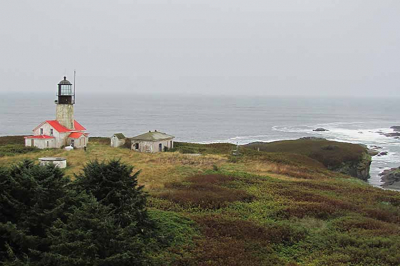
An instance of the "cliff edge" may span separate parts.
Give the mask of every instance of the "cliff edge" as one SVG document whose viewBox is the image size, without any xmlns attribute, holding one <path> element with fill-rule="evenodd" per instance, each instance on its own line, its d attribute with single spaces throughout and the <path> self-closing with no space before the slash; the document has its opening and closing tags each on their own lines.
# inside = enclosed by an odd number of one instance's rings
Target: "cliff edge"
<svg viewBox="0 0 400 266">
<path fill-rule="evenodd" d="M 275 152 L 301 154 L 320 162 L 328 169 L 334 171 L 349 175 L 365 181 L 370 177 L 369 170 L 370 172 L 371 157 L 368 153 L 368 149 L 362 145 L 347 143 L 332 141 L 320 138 L 300 138 L 302 139 L 294 140 L 280 141 L 267 143 L 257 142 L 245 145 L 245 147 L 266 152 Z"/>
</svg>

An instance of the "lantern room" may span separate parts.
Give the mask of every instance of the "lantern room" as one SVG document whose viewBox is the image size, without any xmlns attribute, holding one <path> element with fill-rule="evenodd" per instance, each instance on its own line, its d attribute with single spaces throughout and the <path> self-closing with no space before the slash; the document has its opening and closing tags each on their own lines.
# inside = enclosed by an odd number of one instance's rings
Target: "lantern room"
<svg viewBox="0 0 400 266">
<path fill-rule="evenodd" d="M 74 104 L 75 99 L 73 98 L 75 97 L 74 92 L 72 86 L 72 84 L 67 80 L 65 76 L 63 80 L 59 82 L 58 86 L 57 95 L 58 97 L 57 104 Z"/>
</svg>

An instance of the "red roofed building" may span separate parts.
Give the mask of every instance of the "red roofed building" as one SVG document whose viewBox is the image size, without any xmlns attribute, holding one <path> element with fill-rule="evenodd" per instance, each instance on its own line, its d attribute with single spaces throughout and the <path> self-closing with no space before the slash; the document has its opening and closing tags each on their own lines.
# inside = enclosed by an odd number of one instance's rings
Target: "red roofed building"
<svg viewBox="0 0 400 266">
<path fill-rule="evenodd" d="M 76 148 L 82 148 L 86 146 L 89 140 L 88 134 L 83 126 L 74 120 L 74 111 L 73 106 L 75 102 L 75 94 L 72 90 L 72 84 L 65 78 L 58 85 L 58 90 L 57 94 L 58 98 L 56 102 L 57 106 L 56 113 L 56 120 L 47 120 L 43 122 L 33 130 L 33 135 L 25 137 L 25 146 L 37 147 L 42 149 L 49 148 L 61 148 L 65 146 L 70 145 Z"/>
</svg>

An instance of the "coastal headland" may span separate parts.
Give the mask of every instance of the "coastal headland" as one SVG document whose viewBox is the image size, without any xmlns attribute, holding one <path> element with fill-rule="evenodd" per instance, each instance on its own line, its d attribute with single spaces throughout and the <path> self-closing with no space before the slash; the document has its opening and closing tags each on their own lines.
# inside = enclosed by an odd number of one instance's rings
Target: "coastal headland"
<svg viewBox="0 0 400 266">
<path fill-rule="evenodd" d="M 66 175 L 73 180 L 88 161 L 118 159 L 140 170 L 139 182 L 149 194 L 148 207 L 151 216 L 164 224 L 168 244 L 164 250 L 151 256 L 168 265 L 395 265 L 400 263 L 400 193 L 372 187 L 365 182 L 368 177 L 371 158 L 366 148 L 359 145 L 309 138 L 269 143 L 254 143 L 243 146 L 221 143 L 210 144 L 176 143 L 175 148 L 167 152 L 154 154 L 134 152 L 127 148 L 111 148 L 109 138 L 91 138 L 87 150 L 75 150 L 69 151 L 58 149 L 41 150 L 24 147 L 22 136 L 0 137 L 0 167 L 6 167 L 27 158 L 36 161 L 41 157 L 63 157 L 67 159 Z"/>
</svg>

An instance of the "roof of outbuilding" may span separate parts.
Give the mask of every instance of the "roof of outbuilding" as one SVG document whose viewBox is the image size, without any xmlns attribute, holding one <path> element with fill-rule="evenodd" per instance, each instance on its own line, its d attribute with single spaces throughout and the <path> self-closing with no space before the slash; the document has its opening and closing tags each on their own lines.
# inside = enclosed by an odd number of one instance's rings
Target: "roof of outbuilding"
<svg viewBox="0 0 400 266">
<path fill-rule="evenodd" d="M 115 136 L 119 139 L 125 139 L 126 137 L 121 133 L 116 133 L 112 136 Z"/>
<path fill-rule="evenodd" d="M 130 139 L 132 140 L 151 141 L 156 141 L 170 139 L 174 138 L 174 136 L 166 134 L 162 132 L 155 131 L 153 132 L 149 131 L 149 132 L 136 136 Z"/>
<path fill-rule="evenodd" d="M 81 136 L 85 135 L 84 133 L 80 132 L 75 132 L 71 133 L 68 137 L 69 138 L 79 139 Z"/>
<path fill-rule="evenodd" d="M 65 76 L 64 75 L 64 79 L 59 82 L 59 85 L 72 85 L 71 82 L 67 80 Z"/>
</svg>

